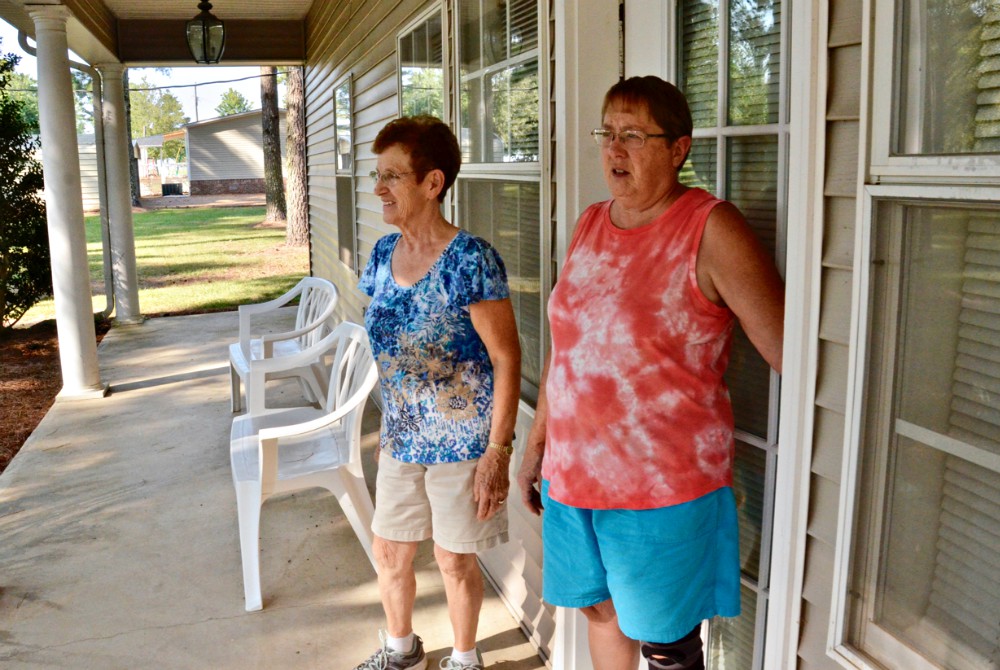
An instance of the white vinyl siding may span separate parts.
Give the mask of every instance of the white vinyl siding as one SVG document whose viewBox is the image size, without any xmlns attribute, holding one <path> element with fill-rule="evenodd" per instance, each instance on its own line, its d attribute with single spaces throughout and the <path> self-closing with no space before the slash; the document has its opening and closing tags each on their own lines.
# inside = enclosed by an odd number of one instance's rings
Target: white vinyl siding
<svg viewBox="0 0 1000 670">
<path fill-rule="evenodd" d="M 96 143 L 79 142 L 79 149 L 83 209 L 88 212 L 99 210 L 100 206 Z"/>
<path fill-rule="evenodd" d="M 189 173 L 191 181 L 209 180 L 264 179 L 263 147 L 261 113 L 257 111 L 187 126 Z M 283 109 L 279 116 L 281 150 L 284 155 L 286 144 L 286 127 Z"/>
<path fill-rule="evenodd" d="M 864 11 L 863 0 L 821 0 L 817 14 L 827 17 L 823 54 L 827 83 L 824 114 L 825 126 L 823 183 L 822 230 L 819 318 L 812 451 L 810 455 L 809 508 L 806 525 L 805 554 L 797 659 L 799 670 L 840 670 L 843 666 L 827 654 L 832 606 L 831 587 L 835 579 L 835 555 L 841 521 L 838 513 L 842 482 L 850 344 L 855 236 L 857 218 L 862 77 L 861 64 Z"/>
</svg>

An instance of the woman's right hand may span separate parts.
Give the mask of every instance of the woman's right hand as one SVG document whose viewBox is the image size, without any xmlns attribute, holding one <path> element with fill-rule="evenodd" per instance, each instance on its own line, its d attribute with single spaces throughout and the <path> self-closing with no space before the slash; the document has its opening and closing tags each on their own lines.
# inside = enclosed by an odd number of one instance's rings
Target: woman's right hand
<svg viewBox="0 0 1000 670">
<path fill-rule="evenodd" d="M 551 360 L 546 359 L 542 372 L 539 385 L 539 394 L 536 406 L 535 417 L 526 441 L 525 451 L 516 477 L 516 481 L 521 492 L 522 502 L 529 511 L 536 515 L 541 515 L 543 508 L 541 497 L 542 473 L 542 466 L 546 442 L 547 408 L 546 383 Z"/>
<path fill-rule="evenodd" d="M 542 463 L 544 452 L 544 437 L 540 440 L 532 440 L 536 431 L 532 430 L 516 478 L 517 483 L 520 489 L 522 502 L 529 511 L 536 515 L 540 515 L 543 510 L 540 490 L 542 481 L 541 477 Z"/>
</svg>

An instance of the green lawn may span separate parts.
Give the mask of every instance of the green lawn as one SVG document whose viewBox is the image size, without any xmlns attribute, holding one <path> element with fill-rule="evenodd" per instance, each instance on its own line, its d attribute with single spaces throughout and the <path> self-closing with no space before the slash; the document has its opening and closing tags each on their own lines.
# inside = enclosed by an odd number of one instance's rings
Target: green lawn
<svg viewBox="0 0 1000 670">
<path fill-rule="evenodd" d="M 287 290 L 309 271 L 308 249 L 284 247 L 285 227 L 259 226 L 266 211 L 261 207 L 240 207 L 160 210 L 133 214 L 134 223 L 140 311 L 145 316 L 231 310 L 240 304 L 263 301 L 277 296 Z M 105 309 L 102 247 L 99 216 L 86 217 L 87 246 L 95 313 Z M 38 304 L 28 312 L 18 325 L 23 326 L 56 316 L 52 299 Z"/>
</svg>

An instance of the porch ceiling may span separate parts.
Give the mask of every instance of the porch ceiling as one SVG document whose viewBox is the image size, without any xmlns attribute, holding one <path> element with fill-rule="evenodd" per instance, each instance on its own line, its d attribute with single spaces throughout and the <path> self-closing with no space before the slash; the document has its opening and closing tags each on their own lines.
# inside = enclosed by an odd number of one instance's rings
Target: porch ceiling
<svg viewBox="0 0 1000 670">
<path fill-rule="evenodd" d="M 118 60 L 132 66 L 155 65 L 192 65 L 184 38 L 183 24 L 198 13 L 197 0 L 0 0 L 0 17 L 30 36 L 34 36 L 34 27 L 27 8 L 33 4 L 64 4 L 73 14 L 66 31 L 70 48 L 91 64 Z M 315 0 L 212 0 L 212 13 L 227 23 L 227 41 L 222 64 L 251 63 L 296 63 L 305 59 L 305 19 Z"/>
<path fill-rule="evenodd" d="M 223 19 L 258 20 L 303 20 L 313 4 L 313 0 L 282 0 L 278 2 L 274 0 L 211 0 L 213 14 Z M 188 20 L 198 13 L 196 0 L 104 0 L 104 4 L 118 19 L 179 19 Z"/>
</svg>

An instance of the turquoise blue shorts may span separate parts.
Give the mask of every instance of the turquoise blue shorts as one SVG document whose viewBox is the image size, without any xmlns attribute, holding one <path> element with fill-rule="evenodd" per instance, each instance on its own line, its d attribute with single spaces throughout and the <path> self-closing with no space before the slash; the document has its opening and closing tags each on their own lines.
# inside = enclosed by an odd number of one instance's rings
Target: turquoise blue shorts
<svg viewBox="0 0 1000 670">
<path fill-rule="evenodd" d="M 567 608 L 582 608 L 612 599 L 624 634 L 629 638 L 665 644 L 680 639 L 702 621 L 715 616 L 737 617 L 740 612 L 740 573 L 737 514 L 733 490 L 727 486 L 688 503 L 651 510 L 594 510 L 570 507 L 548 497 L 548 483 L 543 481 L 543 597 L 546 602 Z"/>
</svg>

